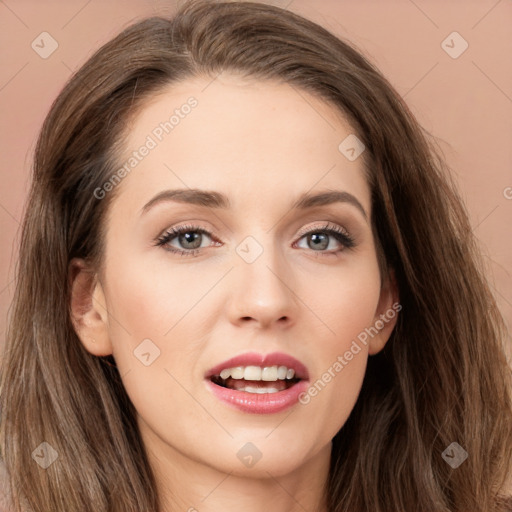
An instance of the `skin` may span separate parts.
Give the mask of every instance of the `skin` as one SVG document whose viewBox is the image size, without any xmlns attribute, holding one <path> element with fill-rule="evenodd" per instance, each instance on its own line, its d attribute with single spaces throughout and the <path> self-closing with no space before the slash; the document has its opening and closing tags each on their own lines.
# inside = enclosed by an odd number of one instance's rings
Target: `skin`
<svg viewBox="0 0 512 512">
<path fill-rule="evenodd" d="M 371 219 L 370 190 L 364 176 L 363 157 L 351 162 L 337 149 L 341 141 L 355 130 L 331 106 L 305 92 L 284 84 L 247 80 L 228 73 L 214 79 L 197 78 L 169 87 L 149 100 L 130 125 L 121 164 L 172 111 L 194 96 L 199 103 L 119 184 L 106 221 L 106 243 L 103 268 L 95 282 L 81 260 L 72 261 L 73 289 L 72 309 L 75 328 L 86 349 L 96 356 L 113 354 L 129 396 L 137 410 L 140 429 L 162 495 L 162 511 L 197 510 L 204 512 L 239 509 L 251 512 L 276 511 L 327 510 L 323 490 L 328 474 L 332 438 L 346 421 L 358 397 L 369 356 L 382 350 L 395 324 L 396 315 L 360 351 L 307 405 L 297 403 L 290 409 L 274 414 L 249 414 L 231 408 L 213 396 L 205 384 L 204 375 L 213 365 L 248 351 L 266 353 L 278 351 L 293 355 L 307 366 L 312 384 L 322 376 L 365 328 L 373 325 L 398 299 L 395 281 L 381 281 L 370 223 L 354 205 L 344 202 L 294 212 L 290 207 L 301 193 L 331 190 L 345 191 L 355 196 Z M 161 191 L 178 188 L 198 188 L 227 194 L 233 207 L 224 210 L 173 202 L 162 202 L 142 214 L 143 206 Z M 171 226 L 195 224 L 212 234 L 203 238 L 199 255 L 182 257 L 154 244 L 156 239 Z M 328 248 L 317 248 L 304 233 L 324 227 L 327 221 L 348 231 L 356 245 L 347 249 L 330 234 Z M 246 262 L 235 249 L 248 235 L 254 238 L 264 251 L 253 263 Z M 133 353 L 144 339 L 150 339 L 161 354 L 147 367 Z M 262 457 L 253 467 L 246 467 L 236 455 L 248 441 L 256 445 Z M 169 245 L 182 251 L 189 247 L 176 238 Z"/>
</svg>

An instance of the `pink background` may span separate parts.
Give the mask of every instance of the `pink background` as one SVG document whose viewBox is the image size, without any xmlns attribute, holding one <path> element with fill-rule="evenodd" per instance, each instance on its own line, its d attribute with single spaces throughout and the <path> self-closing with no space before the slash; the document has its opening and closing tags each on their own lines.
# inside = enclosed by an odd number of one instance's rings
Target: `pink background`
<svg viewBox="0 0 512 512">
<path fill-rule="evenodd" d="M 505 0 L 451 1 L 403 0 L 382 1 L 328 0 L 285 0 L 268 2 L 301 14 L 323 25 L 338 35 L 354 42 L 382 71 L 405 99 L 423 126 L 436 137 L 457 179 L 468 208 L 474 232 L 480 241 L 488 266 L 492 287 L 510 329 L 512 322 L 512 141 L 512 2 Z M 133 21 L 149 15 L 171 15 L 177 6 L 175 1 L 129 0 L 125 1 L 75 0 L 58 1 L 0 0 L 0 41 L 2 56 L 0 71 L 0 138 L 1 150 L 0 173 L 0 347 L 4 341 L 7 316 L 14 288 L 13 282 L 20 222 L 28 189 L 32 153 L 40 126 L 52 102 L 72 73 L 101 45 Z M 30 46 L 42 32 L 48 32 L 58 43 L 58 49 L 46 59 L 41 58 Z M 455 60 L 443 50 L 442 42 L 456 30 L 470 46 Z M 462 42 L 456 39 L 454 50 L 460 49 Z"/>
</svg>

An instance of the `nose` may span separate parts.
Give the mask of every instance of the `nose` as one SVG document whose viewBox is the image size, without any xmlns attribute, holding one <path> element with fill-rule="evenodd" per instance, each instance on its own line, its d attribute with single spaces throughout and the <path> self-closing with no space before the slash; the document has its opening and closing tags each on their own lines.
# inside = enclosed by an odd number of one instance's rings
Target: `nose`
<svg viewBox="0 0 512 512">
<path fill-rule="evenodd" d="M 250 263 L 240 260 L 231 274 L 231 291 L 227 304 L 228 315 L 232 323 L 239 326 L 252 323 L 261 328 L 268 328 L 275 324 L 283 327 L 292 325 L 296 321 L 299 301 L 293 290 L 294 286 L 294 280 L 289 265 L 283 259 L 279 259 L 270 249 L 266 249 L 256 261 Z"/>
</svg>

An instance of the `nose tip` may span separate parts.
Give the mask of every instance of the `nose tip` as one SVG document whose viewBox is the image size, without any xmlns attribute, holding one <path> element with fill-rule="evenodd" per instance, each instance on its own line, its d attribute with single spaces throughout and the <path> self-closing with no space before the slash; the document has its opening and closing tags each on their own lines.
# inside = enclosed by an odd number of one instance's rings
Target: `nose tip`
<svg viewBox="0 0 512 512">
<path fill-rule="evenodd" d="M 259 261 L 249 265 L 245 264 L 240 266 L 231 278 L 235 280 L 228 305 L 229 315 L 233 323 L 242 324 L 256 323 L 263 327 L 267 327 L 273 324 L 284 325 L 291 324 L 295 318 L 297 306 L 295 296 L 286 280 L 291 280 L 290 273 L 285 273 L 281 276 L 276 272 L 264 261 Z"/>
</svg>

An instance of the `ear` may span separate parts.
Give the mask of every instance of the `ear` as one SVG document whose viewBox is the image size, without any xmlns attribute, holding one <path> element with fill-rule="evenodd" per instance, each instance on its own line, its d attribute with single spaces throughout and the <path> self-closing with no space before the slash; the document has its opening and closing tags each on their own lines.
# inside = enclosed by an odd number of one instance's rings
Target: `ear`
<svg viewBox="0 0 512 512">
<path fill-rule="evenodd" d="M 90 353 L 97 356 L 112 355 L 112 348 L 108 332 L 108 315 L 105 298 L 101 285 L 97 278 L 97 274 L 90 269 L 82 259 L 75 258 L 69 263 L 68 276 L 71 292 L 71 302 L 70 306 L 72 323 L 81 342 Z"/>
<path fill-rule="evenodd" d="M 402 308 L 399 302 L 399 295 L 394 270 L 390 269 L 387 276 L 382 285 L 379 301 L 373 323 L 374 331 L 379 331 L 369 340 L 369 355 L 374 355 L 381 351 L 384 347 L 389 339 L 397 321 L 398 313 Z"/>
</svg>

